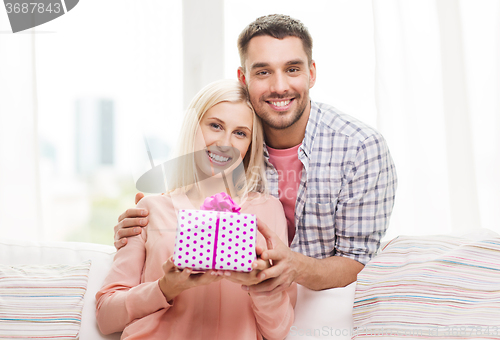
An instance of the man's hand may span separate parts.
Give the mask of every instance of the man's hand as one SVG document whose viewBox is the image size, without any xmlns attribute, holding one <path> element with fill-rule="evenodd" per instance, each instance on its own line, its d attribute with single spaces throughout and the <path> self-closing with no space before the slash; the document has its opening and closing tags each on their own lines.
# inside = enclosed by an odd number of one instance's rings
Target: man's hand
<svg viewBox="0 0 500 340">
<path fill-rule="evenodd" d="M 117 249 L 119 249 L 127 244 L 127 238 L 133 236 L 140 234 L 142 231 L 142 227 L 146 226 L 148 222 L 147 216 L 149 212 L 145 209 L 139 209 L 133 208 L 129 209 L 119 216 L 118 220 L 118 224 L 114 228 L 114 244 Z M 135 197 L 135 205 L 144 197 L 144 193 L 137 193 Z"/>
<path fill-rule="evenodd" d="M 221 280 L 223 277 L 222 272 L 218 271 L 207 271 L 204 273 L 193 273 L 192 268 L 185 268 L 181 270 L 176 267 L 170 258 L 163 264 L 162 268 L 164 272 L 164 276 L 159 281 L 159 286 L 164 295 L 169 303 L 174 298 L 185 290 L 198 286 L 205 285 Z"/>
<path fill-rule="evenodd" d="M 262 282 L 252 286 L 242 286 L 242 288 L 251 292 L 256 292 L 272 294 L 283 291 L 289 287 L 295 280 L 298 275 L 297 269 L 295 263 L 296 254 L 286 245 L 281 240 L 274 232 L 269 229 L 265 223 L 258 219 L 257 220 L 258 229 L 266 240 L 268 249 L 263 252 L 261 256 L 262 261 L 272 261 L 272 266 L 264 270 L 257 274 L 257 279 Z"/>
</svg>

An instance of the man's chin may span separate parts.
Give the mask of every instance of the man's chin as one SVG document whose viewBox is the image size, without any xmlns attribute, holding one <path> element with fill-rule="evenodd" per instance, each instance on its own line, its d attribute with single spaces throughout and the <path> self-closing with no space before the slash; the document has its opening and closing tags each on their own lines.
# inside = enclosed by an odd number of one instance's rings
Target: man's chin
<svg viewBox="0 0 500 340">
<path fill-rule="evenodd" d="M 265 124 L 273 129 L 278 130 L 283 130 L 288 128 L 292 126 L 296 121 L 297 120 L 287 119 L 275 119 L 277 120 L 265 121 L 264 122 Z"/>
<path fill-rule="evenodd" d="M 257 114 L 262 120 L 264 124 L 273 129 L 279 130 L 283 130 L 289 128 L 298 121 L 301 117 L 303 113 L 297 113 L 296 110 L 290 110 L 282 112 L 270 111 L 272 112 L 266 111 L 264 115 Z"/>
</svg>

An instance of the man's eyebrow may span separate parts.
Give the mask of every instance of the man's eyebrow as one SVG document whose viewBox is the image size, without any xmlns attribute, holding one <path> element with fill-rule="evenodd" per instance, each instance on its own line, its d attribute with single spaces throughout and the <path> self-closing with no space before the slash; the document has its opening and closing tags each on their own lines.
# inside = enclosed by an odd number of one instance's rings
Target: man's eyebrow
<svg viewBox="0 0 500 340">
<path fill-rule="evenodd" d="M 215 120 L 220 123 L 223 124 L 225 124 L 225 122 L 220 119 L 216 117 L 210 117 L 207 119 L 211 120 Z M 237 129 L 245 129 L 251 132 L 251 129 L 245 126 L 238 126 Z"/>
<path fill-rule="evenodd" d="M 304 60 L 300 59 L 292 59 L 294 60 L 287 61 L 285 64 L 286 66 L 295 65 L 303 65 L 305 64 Z M 258 62 L 251 65 L 250 69 L 253 70 L 259 68 L 267 67 L 271 64 L 264 62 Z"/>
<path fill-rule="evenodd" d="M 303 65 L 306 63 L 301 59 L 293 59 L 295 60 L 291 60 L 286 63 L 287 67 L 289 65 Z"/>
<path fill-rule="evenodd" d="M 250 69 L 252 70 L 258 68 L 266 67 L 269 66 L 269 63 L 262 62 L 258 62 L 251 65 Z"/>
</svg>

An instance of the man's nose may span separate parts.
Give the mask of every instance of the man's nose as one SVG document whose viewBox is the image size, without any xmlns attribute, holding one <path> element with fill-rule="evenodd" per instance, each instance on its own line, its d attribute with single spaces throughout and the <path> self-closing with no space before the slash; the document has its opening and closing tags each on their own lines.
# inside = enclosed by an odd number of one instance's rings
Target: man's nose
<svg viewBox="0 0 500 340">
<path fill-rule="evenodd" d="M 273 75 L 272 79 L 271 88 L 270 87 L 271 92 L 275 92 L 279 94 L 281 94 L 286 93 L 289 89 L 288 79 L 287 78 L 285 74 L 281 72 L 277 72 Z"/>
</svg>

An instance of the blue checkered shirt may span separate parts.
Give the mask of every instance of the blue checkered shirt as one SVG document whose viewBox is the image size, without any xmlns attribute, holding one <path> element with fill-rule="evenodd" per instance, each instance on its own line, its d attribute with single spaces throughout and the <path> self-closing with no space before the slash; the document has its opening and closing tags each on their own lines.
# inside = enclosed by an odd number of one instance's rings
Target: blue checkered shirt
<svg viewBox="0 0 500 340">
<path fill-rule="evenodd" d="M 393 207 L 397 182 L 396 170 L 385 140 L 376 130 L 328 105 L 311 101 L 311 111 L 303 142 L 298 151 L 298 157 L 303 164 L 303 169 L 295 206 L 295 223 L 296 233 L 291 246 L 293 250 L 314 258 L 320 259 L 336 255 L 351 258 L 365 265 L 377 251 L 388 226 Z M 270 162 L 267 147 L 264 151 L 269 193 L 278 198 L 278 173 Z"/>
</svg>

